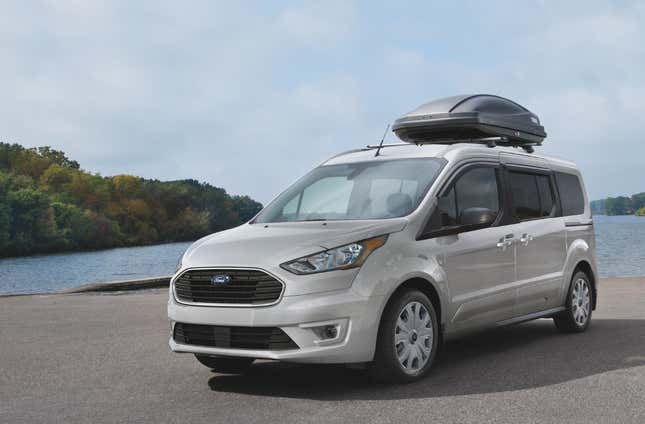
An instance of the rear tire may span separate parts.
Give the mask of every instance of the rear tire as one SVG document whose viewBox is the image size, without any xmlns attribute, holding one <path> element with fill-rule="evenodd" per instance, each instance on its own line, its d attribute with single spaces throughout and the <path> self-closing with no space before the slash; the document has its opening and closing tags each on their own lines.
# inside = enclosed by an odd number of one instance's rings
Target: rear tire
<svg viewBox="0 0 645 424">
<path fill-rule="evenodd" d="M 372 378 L 378 382 L 397 383 L 408 383 L 416 381 L 427 375 L 433 364 L 439 346 L 440 332 L 435 309 L 428 297 L 422 291 L 410 289 L 401 292 L 392 299 L 384 310 L 379 329 L 374 360 L 369 365 L 369 372 Z"/>
<path fill-rule="evenodd" d="M 592 287 L 589 276 L 582 271 L 578 271 L 574 275 L 571 282 L 565 306 L 566 310 L 554 316 L 554 323 L 558 330 L 565 333 L 571 333 L 582 332 L 586 330 L 590 324 L 592 315 L 593 293 Z"/>
<path fill-rule="evenodd" d="M 203 365 L 215 372 L 229 374 L 241 374 L 248 370 L 254 360 L 253 358 L 222 357 L 210 356 L 207 355 L 195 354 L 196 359 Z"/>
</svg>

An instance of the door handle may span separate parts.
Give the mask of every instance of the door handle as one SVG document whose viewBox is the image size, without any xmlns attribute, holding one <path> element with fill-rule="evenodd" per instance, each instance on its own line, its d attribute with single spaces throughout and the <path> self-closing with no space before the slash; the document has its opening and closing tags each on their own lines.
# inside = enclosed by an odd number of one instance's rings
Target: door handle
<svg viewBox="0 0 645 424">
<path fill-rule="evenodd" d="M 529 242 L 533 240 L 533 236 L 530 235 L 526 233 L 524 234 L 523 234 L 519 240 L 522 245 L 527 246 Z"/>
<path fill-rule="evenodd" d="M 507 248 L 512 247 L 514 239 L 514 234 L 508 234 L 501 238 L 500 238 L 496 245 L 496 247 L 502 250 L 504 252 Z"/>
</svg>

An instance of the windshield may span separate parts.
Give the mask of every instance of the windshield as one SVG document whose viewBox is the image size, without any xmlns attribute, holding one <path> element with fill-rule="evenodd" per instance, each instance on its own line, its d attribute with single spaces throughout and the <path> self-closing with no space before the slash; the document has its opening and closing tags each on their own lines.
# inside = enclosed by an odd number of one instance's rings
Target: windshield
<svg viewBox="0 0 645 424">
<path fill-rule="evenodd" d="M 254 222 L 261 223 L 323 220 L 381 219 L 405 216 L 413 211 L 418 206 L 436 177 L 444 162 L 440 159 L 424 158 L 422 159 L 404 159 L 353 163 L 318 167 L 305 176 L 284 192 L 260 213 Z"/>
</svg>

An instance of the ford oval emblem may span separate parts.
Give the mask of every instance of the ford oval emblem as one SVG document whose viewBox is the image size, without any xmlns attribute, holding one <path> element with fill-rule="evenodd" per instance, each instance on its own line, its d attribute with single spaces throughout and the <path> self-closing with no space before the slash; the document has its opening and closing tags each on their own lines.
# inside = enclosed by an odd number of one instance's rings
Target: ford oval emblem
<svg viewBox="0 0 645 424">
<path fill-rule="evenodd" d="M 211 283 L 214 285 L 226 284 L 230 283 L 231 279 L 232 278 L 228 275 L 215 275 L 211 277 Z"/>
</svg>

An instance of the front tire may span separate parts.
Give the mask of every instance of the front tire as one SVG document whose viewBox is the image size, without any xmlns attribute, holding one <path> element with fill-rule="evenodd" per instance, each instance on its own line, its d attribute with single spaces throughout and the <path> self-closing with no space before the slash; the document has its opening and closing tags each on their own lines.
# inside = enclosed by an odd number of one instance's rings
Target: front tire
<svg viewBox="0 0 645 424">
<path fill-rule="evenodd" d="M 222 357 L 217 357 L 205 355 L 195 354 L 196 359 L 203 365 L 215 372 L 229 374 L 240 374 L 246 372 L 254 361 L 253 358 Z"/>
<path fill-rule="evenodd" d="M 569 290 L 566 303 L 566 310 L 553 317 L 555 325 L 559 331 L 567 333 L 584 332 L 591 323 L 593 294 L 591 282 L 588 275 L 581 271 L 579 271 L 574 274 Z"/>
<path fill-rule="evenodd" d="M 420 379 L 427 375 L 433 364 L 438 348 L 440 333 L 435 309 L 428 297 L 422 292 L 411 288 L 398 294 L 388 304 L 381 319 L 374 360 L 369 366 L 369 372 L 373 379 L 380 382 L 397 383 L 409 383 Z"/>
</svg>

